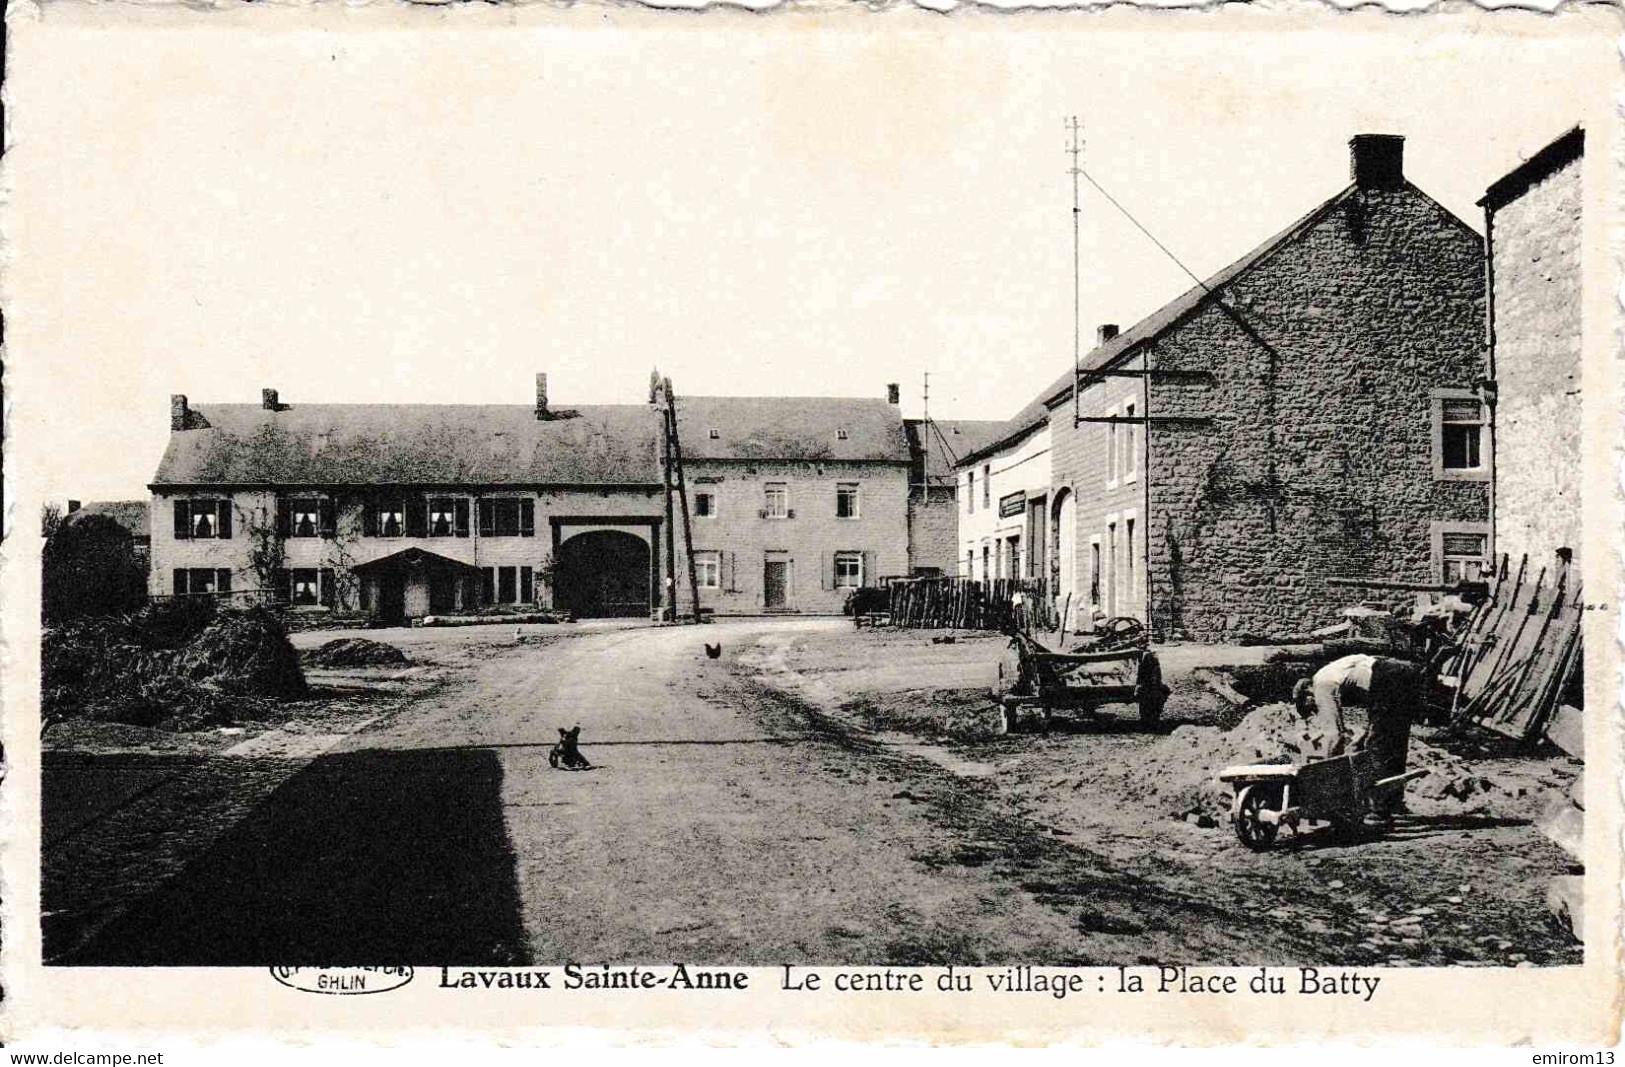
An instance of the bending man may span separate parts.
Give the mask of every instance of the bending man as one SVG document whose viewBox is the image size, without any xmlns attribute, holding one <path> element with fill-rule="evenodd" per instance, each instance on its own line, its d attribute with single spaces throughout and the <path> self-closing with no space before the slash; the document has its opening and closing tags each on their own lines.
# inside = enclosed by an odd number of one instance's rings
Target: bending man
<svg viewBox="0 0 1625 1067">
<path fill-rule="evenodd" d="M 1424 709 L 1426 697 L 1425 674 L 1416 664 L 1400 659 L 1357 654 L 1335 660 L 1295 687 L 1294 696 L 1300 715 L 1318 720 L 1324 728 L 1335 729 L 1337 735 L 1328 753 L 1333 756 L 1342 754 L 1350 741 L 1342 709 L 1347 705 L 1365 706 L 1369 725 L 1352 747 L 1372 752 L 1375 777 L 1384 778 L 1403 773 L 1406 767 L 1410 725 Z M 1403 808 L 1402 789 L 1392 789 L 1373 797 L 1373 810 L 1384 818 Z"/>
</svg>

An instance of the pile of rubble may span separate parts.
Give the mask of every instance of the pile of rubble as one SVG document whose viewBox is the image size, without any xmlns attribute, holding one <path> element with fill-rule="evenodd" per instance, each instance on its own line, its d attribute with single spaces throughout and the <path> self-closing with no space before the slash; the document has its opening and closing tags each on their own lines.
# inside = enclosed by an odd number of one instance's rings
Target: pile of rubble
<svg viewBox="0 0 1625 1067">
<path fill-rule="evenodd" d="M 42 724 L 47 727 L 72 718 L 178 730 L 195 730 L 228 722 L 264 718 L 272 702 L 306 697 L 307 687 L 295 653 L 275 615 L 262 609 L 216 612 L 205 601 L 201 604 L 164 604 L 122 617 L 87 619 L 44 631 L 42 653 Z"/>
<path fill-rule="evenodd" d="M 1224 767 L 1242 764 L 1301 764 L 1328 757 L 1334 737 L 1302 719 L 1290 704 L 1276 703 L 1253 709 L 1231 730 L 1184 724 L 1144 749 L 1132 763 L 1106 772 L 1121 778 L 1120 795 L 1141 798 L 1150 818 L 1179 818 L 1205 825 L 1223 823 L 1233 798 L 1232 789 L 1217 778 Z M 1427 769 L 1430 773 L 1409 785 L 1406 796 L 1411 811 L 1419 815 L 1480 815 L 1503 817 L 1526 814 L 1530 807 L 1529 792 L 1545 788 L 1534 771 L 1514 772 L 1510 764 L 1492 769 L 1467 763 L 1451 753 L 1412 736 L 1408 765 Z M 1351 714 L 1348 726 L 1356 737 L 1364 725 Z"/>
<path fill-rule="evenodd" d="M 400 649 L 392 645 L 363 638 L 341 638 L 327 642 L 319 647 L 304 653 L 304 660 L 313 666 L 328 667 L 350 667 L 400 665 L 410 662 L 409 657 Z"/>
</svg>

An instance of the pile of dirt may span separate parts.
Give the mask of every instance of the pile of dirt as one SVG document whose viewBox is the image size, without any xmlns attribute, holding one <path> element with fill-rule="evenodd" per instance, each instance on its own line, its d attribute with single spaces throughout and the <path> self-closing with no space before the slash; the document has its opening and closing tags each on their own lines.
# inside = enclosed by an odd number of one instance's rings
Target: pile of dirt
<svg viewBox="0 0 1625 1067">
<path fill-rule="evenodd" d="M 197 682 L 207 681 L 228 693 L 284 700 L 304 698 L 308 692 L 297 654 L 276 616 L 259 607 L 223 613 L 180 651 L 173 662 L 177 675 Z"/>
<path fill-rule="evenodd" d="M 1132 763 L 1102 772 L 1117 781 L 1107 783 L 1117 795 L 1137 800 L 1147 819 L 1209 817 L 1220 823 L 1227 817 L 1233 794 L 1231 788 L 1217 779 L 1226 766 L 1245 764 L 1300 764 L 1327 757 L 1335 737 L 1300 718 L 1291 705 L 1277 703 L 1254 709 L 1232 730 L 1185 724 L 1143 749 Z M 1410 746 L 1408 767 L 1428 769 L 1429 773 L 1407 787 L 1408 808 L 1417 815 L 1464 815 L 1523 818 L 1539 802 L 1536 794 L 1565 784 L 1540 761 L 1516 760 L 1470 763 L 1413 735 Z M 1349 729 L 1357 736 L 1364 726 L 1350 715 Z"/>
<path fill-rule="evenodd" d="M 262 609 L 217 612 L 196 604 L 166 604 L 116 618 L 88 619 L 44 631 L 42 650 L 42 720 L 45 726 L 75 718 L 178 730 L 202 729 L 233 721 L 265 718 L 275 700 L 299 699 L 308 693 L 298 659 L 276 616 Z"/>
<path fill-rule="evenodd" d="M 306 651 L 303 655 L 304 661 L 314 666 L 329 667 L 351 667 L 396 665 L 410 662 L 409 658 L 401 649 L 389 644 L 362 638 L 343 638 L 330 641 L 315 649 Z"/>
</svg>

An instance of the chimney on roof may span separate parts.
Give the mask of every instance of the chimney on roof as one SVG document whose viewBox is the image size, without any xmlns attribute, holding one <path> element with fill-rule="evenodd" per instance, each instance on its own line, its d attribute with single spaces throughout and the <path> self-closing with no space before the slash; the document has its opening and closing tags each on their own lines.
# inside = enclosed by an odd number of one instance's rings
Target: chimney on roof
<svg viewBox="0 0 1625 1067">
<path fill-rule="evenodd" d="M 262 389 L 262 409 L 270 411 L 278 411 L 282 410 L 279 400 L 278 390 L 271 388 Z"/>
<path fill-rule="evenodd" d="M 1403 159 L 1404 136 L 1383 134 L 1359 134 L 1350 139 L 1351 178 L 1360 190 L 1397 188 L 1404 182 Z"/>
<path fill-rule="evenodd" d="M 1117 337 L 1120 331 L 1118 324 L 1100 324 L 1097 329 L 1097 347 L 1103 345 Z"/>
<path fill-rule="evenodd" d="M 182 394 L 172 394 L 171 399 L 171 432 L 186 430 L 190 414 L 187 397 Z"/>
<path fill-rule="evenodd" d="M 67 501 L 67 513 L 71 515 L 79 511 L 83 504 L 78 500 L 71 499 Z"/>
<path fill-rule="evenodd" d="M 547 420 L 552 417 L 548 405 L 547 378 L 546 373 L 537 373 L 535 379 L 535 416 L 537 420 Z"/>
<path fill-rule="evenodd" d="M 898 405 L 900 402 L 900 387 L 898 383 L 888 383 L 886 387 L 887 393 L 887 400 L 890 405 Z"/>
</svg>

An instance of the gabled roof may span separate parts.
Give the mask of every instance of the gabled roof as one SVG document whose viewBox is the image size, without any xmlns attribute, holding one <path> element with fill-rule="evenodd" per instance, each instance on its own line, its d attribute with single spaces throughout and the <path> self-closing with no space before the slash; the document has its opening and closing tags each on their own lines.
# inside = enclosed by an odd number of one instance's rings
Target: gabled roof
<svg viewBox="0 0 1625 1067">
<path fill-rule="evenodd" d="M 1008 422 L 1001 420 L 932 420 L 928 423 L 923 420 L 907 420 L 906 424 L 912 447 L 919 449 L 928 461 L 926 471 L 933 484 L 950 484 L 955 480 L 951 472 L 963 457 L 978 451 L 997 439 L 1006 432 Z"/>
<path fill-rule="evenodd" d="M 246 404 L 205 404 L 192 409 L 208 427 L 172 432 L 153 485 L 388 485 L 659 484 L 654 419 L 648 407 L 628 405 L 577 408 L 579 417 L 540 421 L 528 405 L 364 405 L 290 404 L 277 411 Z"/>
<path fill-rule="evenodd" d="M 284 404 L 275 412 L 257 404 L 205 404 L 192 408 L 191 428 L 172 433 L 152 486 L 238 485 L 376 486 L 659 485 L 659 416 L 650 405 L 582 406 L 570 409 L 574 416 L 538 421 L 530 405 L 366 405 Z M 907 464 L 910 457 L 898 409 L 881 399 L 678 397 L 679 431 L 685 460 L 725 459 L 848 460 Z M 711 427 L 719 430 L 718 440 L 708 438 Z"/>
<path fill-rule="evenodd" d="M 820 397 L 688 397 L 679 395 L 677 401 L 679 438 L 684 460 L 751 460 L 862 461 L 907 464 L 910 453 L 899 408 L 883 399 Z M 716 440 L 710 437 L 711 429 L 719 432 Z"/>
<path fill-rule="evenodd" d="M 1477 203 L 1491 211 L 1497 210 L 1521 196 L 1536 184 L 1571 162 L 1582 157 L 1584 152 L 1584 129 L 1577 125 L 1541 149 L 1523 163 L 1489 186 L 1485 194 Z"/>
<path fill-rule="evenodd" d="M 1351 184 L 1224 268 L 1189 289 L 1107 342 L 1097 346 L 1080 359 L 1078 369 L 1085 371 L 1102 369 L 1128 358 L 1141 346 L 1154 340 L 1189 317 L 1226 285 L 1265 262 L 1278 250 L 1300 237 L 1356 193 L 1356 186 Z M 1050 411 L 1071 398 L 1074 386 L 1074 369 L 1068 368 L 1009 421 L 1009 429 L 1003 437 L 981 451 L 986 454 L 1007 446 L 1047 422 Z M 982 458 L 979 454 L 961 458 L 961 462 Z M 1420 193 L 1410 183 L 1406 182 L 1405 189 Z"/>
<path fill-rule="evenodd" d="M 85 515 L 102 515 L 112 519 L 127 530 L 135 538 L 150 538 L 149 502 L 137 500 L 132 501 L 96 501 L 86 502 L 66 517 L 67 521 L 72 522 Z"/>
</svg>

